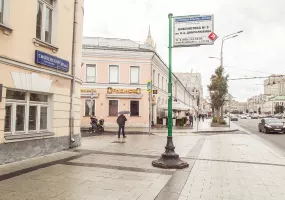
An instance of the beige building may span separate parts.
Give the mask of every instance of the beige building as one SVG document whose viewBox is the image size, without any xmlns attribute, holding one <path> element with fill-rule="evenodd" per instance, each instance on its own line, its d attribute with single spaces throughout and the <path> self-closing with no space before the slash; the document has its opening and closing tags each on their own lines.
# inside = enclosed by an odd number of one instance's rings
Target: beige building
<svg viewBox="0 0 285 200">
<path fill-rule="evenodd" d="M 271 75 L 268 79 L 264 80 L 264 93 L 265 95 L 269 95 L 280 96 L 285 95 L 285 76 L 283 75 Z"/>
<path fill-rule="evenodd" d="M 17 0 L 0 0 L 0 81 L 2 92 L 0 100 L 0 164 L 59 151 L 80 144 L 80 87 L 82 34 L 83 18 L 83 0 Z"/>
<path fill-rule="evenodd" d="M 167 114 L 164 109 L 167 105 L 168 97 L 168 68 L 166 64 L 155 50 L 155 44 L 149 31 L 148 37 L 144 43 L 137 42 L 127 39 L 101 38 L 97 37 L 86 37 L 83 39 L 82 74 L 81 105 L 82 127 L 86 127 L 90 126 L 90 116 L 95 114 L 98 119 L 105 119 L 105 126 L 117 126 L 116 120 L 119 111 L 126 110 L 132 112 L 128 117 L 127 126 L 138 127 L 148 127 L 152 122 L 155 124 L 162 122 L 162 118 Z M 177 102 L 191 111 L 192 99 L 191 95 L 178 78 L 173 73 L 173 101 Z M 146 87 L 148 80 L 152 82 L 152 88 L 153 92 L 149 95 Z"/>
</svg>

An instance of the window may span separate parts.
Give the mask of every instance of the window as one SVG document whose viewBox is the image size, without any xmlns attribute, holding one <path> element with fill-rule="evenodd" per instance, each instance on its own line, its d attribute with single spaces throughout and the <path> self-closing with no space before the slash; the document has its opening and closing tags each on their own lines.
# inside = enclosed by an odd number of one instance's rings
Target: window
<svg viewBox="0 0 285 200">
<path fill-rule="evenodd" d="M 130 69 L 130 83 L 133 84 L 139 84 L 139 67 L 131 66 Z"/>
<path fill-rule="evenodd" d="M 53 4 L 53 0 L 38 0 L 37 10 L 37 14 L 36 33 L 36 38 L 48 43 L 51 43 L 52 37 L 52 22 Z"/>
<path fill-rule="evenodd" d="M 130 101 L 130 112 L 131 112 L 130 116 L 139 116 L 139 101 Z"/>
<path fill-rule="evenodd" d="M 95 100 L 85 100 L 85 116 L 95 116 Z"/>
<path fill-rule="evenodd" d="M 158 89 L 160 86 L 160 74 L 158 72 Z"/>
<path fill-rule="evenodd" d="M 88 64 L 86 66 L 86 82 L 96 82 L 96 65 L 92 65 Z"/>
<path fill-rule="evenodd" d="M 153 72 L 153 84 L 155 87 L 156 83 L 155 85 L 156 77 L 155 79 L 156 74 L 154 69 Z"/>
<path fill-rule="evenodd" d="M 109 83 L 118 83 L 119 81 L 119 66 L 109 66 Z"/>
<path fill-rule="evenodd" d="M 162 88 L 164 91 L 164 77 L 162 77 Z"/>
<path fill-rule="evenodd" d="M 40 132 L 48 129 L 48 106 L 49 108 L 48 100 L 48 96 L 43 94 L 7 90 L 6 96 L 5 117 L 5 121 L 4 130 L 5 134 L 26 134 L 30 132 L 35 132 L 39 133 Z"/>
<path fill-rule="evenodd" d="M 118 116 L 118 100 L 109 100 L 109 116 Z"/>
<path fill-rule="evenodd" d="M 4 24 L 3 23 L 4 19 L 3 21 L 4 15 L 4 0 L 0 0 L 0 23 Z"/>
</svg>

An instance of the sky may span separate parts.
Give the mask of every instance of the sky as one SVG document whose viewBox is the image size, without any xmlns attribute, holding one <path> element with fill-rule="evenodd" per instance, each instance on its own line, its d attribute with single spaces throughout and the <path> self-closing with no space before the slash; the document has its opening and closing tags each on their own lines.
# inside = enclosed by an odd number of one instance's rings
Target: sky
<svg viewBox="0 0 285 200">
<path fill-rule="evenodd" d="M 257 77 L 264 77 L 274 74 L 285 74 L 285 0 L 202 0 L 196 1 L 180 0 L 85 0 L 84 36 L 102 37 L 131 39 L 131 40 L 144 42 L 147 36 L 149 25 L 151 28 L 151 34 L 154 40 L 157 44 L 157 52 L 167 64 L 168 58 L 168 14 L 172 12 L 174 16 L 193 15 L 199 14 L 204 15 L 214 14 L 214 32 L 219 36 L 214 45 L 206 46 L 173 49 L 173 72 L 197 72 L 201 73 L 204 92 L 204 97 L 208 96 L 207 85 L 209 84 L 211 76 L 220 63 L 219 59 L 210 59 L 209 56 L 220 57 L 221 39 L 226 35 L 242 30 L 244 31 L 238 37 L 228 40 L 224 44 L 224 64 L 226 73 L 232 78 Z M 245 101 L 252 96 L 263 93 L 263 79 L 259 78 L 252 80 L 247 80 L 229 81 L 229 93 L 240 101 Z"/>
</svg>

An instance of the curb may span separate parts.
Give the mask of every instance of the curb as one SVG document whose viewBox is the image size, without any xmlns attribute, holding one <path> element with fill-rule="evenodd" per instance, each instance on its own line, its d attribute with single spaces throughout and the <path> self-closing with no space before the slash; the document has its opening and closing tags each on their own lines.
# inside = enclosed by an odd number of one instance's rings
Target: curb
<svg viewBox="0 0 285 200">
<path fill-rule="evenodd" d="M 231 130 L 222 130 L 210 131 L 204 130 L 206 131 L 201 130 L 203 131 L 196 131 L 190 133 L 221 133 L 221 132 L 225 133 L 230 132 L 235 132 L 240 130 L 238 129 L 233 129 Z"/>
</svg>

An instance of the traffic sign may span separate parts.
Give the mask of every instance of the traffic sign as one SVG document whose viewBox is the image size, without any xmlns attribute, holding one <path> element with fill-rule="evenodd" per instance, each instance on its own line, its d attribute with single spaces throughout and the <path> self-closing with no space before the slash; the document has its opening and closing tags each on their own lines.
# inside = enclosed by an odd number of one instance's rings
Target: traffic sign
<svg viewBox="0 0 285 200">
<path fill-rule="evenodd" d="M 212 31 L 208 37 L 210 40 L 214 41 L 219 37 L 213 32 Z"/>
<path fill-rule="evenodd" d="M 152 87 L 151 83 L 153 82 L 149 81 L 148 81 L 146 85 L 147 85 L 147 92 L 151 93 L 150 92 L 152 91 Z"/>
</svg>

